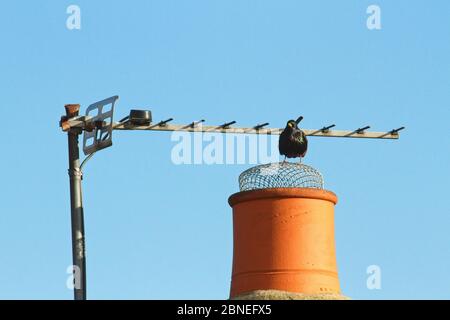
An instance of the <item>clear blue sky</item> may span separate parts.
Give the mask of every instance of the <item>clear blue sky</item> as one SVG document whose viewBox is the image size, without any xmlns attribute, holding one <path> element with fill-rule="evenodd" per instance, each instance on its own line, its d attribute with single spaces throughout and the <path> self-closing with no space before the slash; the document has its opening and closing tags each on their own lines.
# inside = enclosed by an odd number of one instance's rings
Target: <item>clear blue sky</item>
<svg viewBox="0 0 450 320">
<path fill-rule="evenodd" d="M 450 298 L 450 207 L 449 203 L 450 63 L 450 1 L 443 1 L 182 1 L 22 1 L 4 1 L 0 7 L 0 104 L 2 112 L 0 210 L 0 298 L 48 299 L 72 299 L 72 292 L 66 288 L 66 269 L 71 263 L 71 247 L 66 135 L 57 127 L 65 103 L 81 103 L 84 110 L 90 103 L 118 94 L 117 118 L 124 116 L 131 107 L 151 108 L 156 120 L 173 117 L 180 123 L 203 118 L 214 124 L 234 120 L 245 126 L 267 121 L 276 127 L 283 127 L 287 119 L 304 114 L 304 127 L 313 128 L 335 122 L 342 130 L 370 124 L 374 130 L 387 130 L 403 125 L 407 127 L 399 141 L 384 141 L 311 138 L 307 162 L 323 172 L 327 187 L 340 197 L 336 210 L 337 257 L 343 293 L 355 299 L 430 298 Z M 170 159 L 172 146 L 169 133 L 116 132 L 113 147 L 99 153 L 86 166 L 83 184 L 87 240 L 88 296 L 93 299 L 121 298 L 154 299 L 158 298 L 217 299 L 228 298 L 232 258 L 232 223 L 227 197 L 238 190 L 237 175 L 250 165 L 175 166 Z M 375 264 L 382 268 L 382 290 L 366 289 L 366 267 Z M 367 7 L 373 3 L 381 7 L 382 30 L 366 29 Z M 66 8 L 72 3 L 81 7 L 81 30 L 66 29 Z"/>
</svg>

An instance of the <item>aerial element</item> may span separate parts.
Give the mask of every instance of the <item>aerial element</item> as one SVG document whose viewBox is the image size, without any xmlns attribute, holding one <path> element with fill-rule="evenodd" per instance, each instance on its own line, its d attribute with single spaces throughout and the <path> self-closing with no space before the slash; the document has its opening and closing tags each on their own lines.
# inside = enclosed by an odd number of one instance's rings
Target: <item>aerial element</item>
<svg viewBox="0 0 450 320">
<path fill-rule="evenodd" d="M 308 143 L 307 138 L 304 132 L 300 129 L 299 129 L 298 125 L 303 118 L 301 115 L 296 121 L 292 120 L 289 120 L 285 128 L 280 135 L 279 142 L 279 150 L 280 154 L 285 156 L 285 161 L 288 158 L 300 158 L 300 161 L 306 155 Z"/>
</svg>

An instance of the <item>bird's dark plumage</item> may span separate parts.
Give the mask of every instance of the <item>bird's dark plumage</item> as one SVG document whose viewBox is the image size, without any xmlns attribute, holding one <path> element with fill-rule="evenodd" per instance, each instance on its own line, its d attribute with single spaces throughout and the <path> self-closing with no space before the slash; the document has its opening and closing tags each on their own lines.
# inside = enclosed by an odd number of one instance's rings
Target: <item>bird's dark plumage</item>
<svg viewBox="0 0 450 320">
<path fill-rule="evenodd" d="M 295 158 L 299 157 L 301 158 L 305 156 L 307 151 L 308 143 L 307 138 L 304 132 L 298 128 L 298 124 L 301 120 L 300 117 L 298 121 L 290 120 L 288 121 L 286 127 L 280 135 L 279 142 L 279 150 L 280 154 L 285 156 L 288 158 Z"/>
</svg>

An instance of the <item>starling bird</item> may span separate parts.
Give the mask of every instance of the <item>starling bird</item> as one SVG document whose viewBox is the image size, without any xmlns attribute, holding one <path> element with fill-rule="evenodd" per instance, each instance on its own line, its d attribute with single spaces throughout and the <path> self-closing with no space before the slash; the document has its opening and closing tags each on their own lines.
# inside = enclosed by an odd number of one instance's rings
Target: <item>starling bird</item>
<svg viewBox="0 0 450 320">
<path fill-rule="evenodd" d="M 299 117 L 296 121 L 292 120 L 288 120 L 286 127 L 280 135 L 279 142 L 279 150 L 280 154 L 288 158 L 295 158 L 299 157 L 300 161 L 306 155 L 308 142 L 305 133 L 299 129 L 298 124 L 304 117 Z"/>
</svg>

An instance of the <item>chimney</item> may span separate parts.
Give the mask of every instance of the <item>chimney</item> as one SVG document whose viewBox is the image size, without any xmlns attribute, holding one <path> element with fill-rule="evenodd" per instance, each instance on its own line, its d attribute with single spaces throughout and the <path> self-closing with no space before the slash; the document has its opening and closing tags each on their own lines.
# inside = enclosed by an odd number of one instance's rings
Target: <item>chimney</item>
<svg viewBox="0 0 450 320">
<path fill-rule="evenodd" d="M 256 166 L 242 173 L 239 178 L 241 192 L 232 195 L 229 199 L 229 203 L 233 210 L 233 262 L 230 298 L 255 300 L 266 299 L 276 300 L 295 299 L 346 299 L 341 294 L 336 261 L 334 227 L 334 207 L 337 202 L 337 197 L 333 192 L 324 190 L 322 175 L 312 167 L 302 164 L 285 163 Z"/>
</svg>

